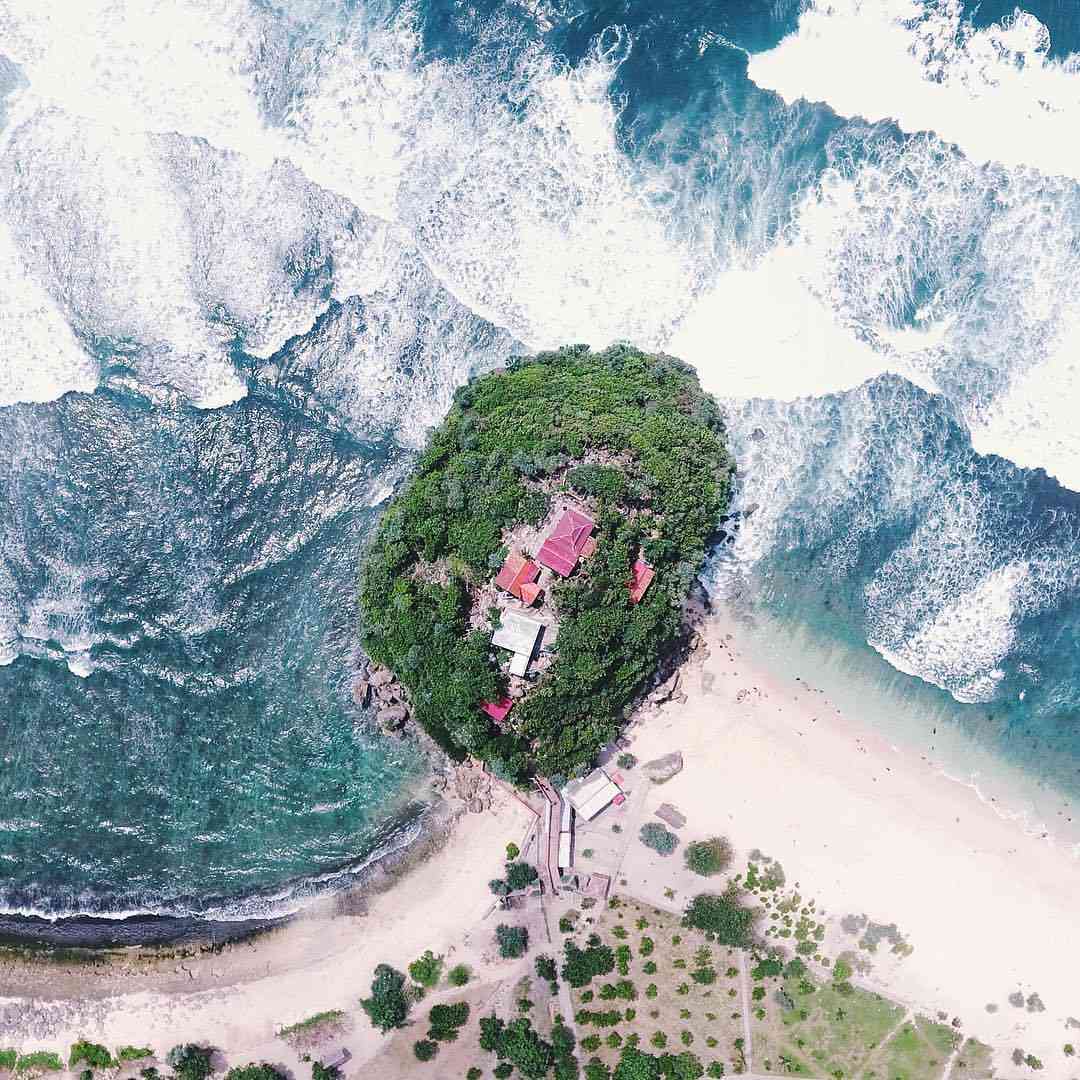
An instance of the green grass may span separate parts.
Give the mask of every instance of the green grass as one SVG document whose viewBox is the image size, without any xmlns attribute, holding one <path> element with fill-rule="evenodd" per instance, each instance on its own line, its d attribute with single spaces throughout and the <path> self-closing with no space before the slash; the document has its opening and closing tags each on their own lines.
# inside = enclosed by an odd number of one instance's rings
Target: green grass
<svg viewBox="0 0 1080 1080">
<path fill-rule="evenodd" d="M 0 1051 L 0 1070 L 10 1071 L 14 1069 L 18 1059 L 18 1053 L 13 1049 L 4 1049 Z"/>
<path fill-rule="evenodd" d="M 769 991 L 762 1004 L 766 1013 L 765 1020 L 754 1019 L 755 1068 L 769 1059 L 771 1072 L 808 1076 L 834 1076 L 839 1069 L 844 1079 L 862 1074 L 888 1035 L 905 1014 L 901 1007 L 875 994 L 856 988 L 843 992 L 810 980 L 769 978 L 763 981 Z M 794 1009 L 785 1010 L 776 998 L 776 991 L 781 985 L 794 1004 Z"/>
<path fill-rule="evenodd" d="M 284 1028 L 278 1033 L 280 1037 L 285 1038 L 308 1034 L 325 1025 L 335 1024 L 345 1018 L 344 1010 L 336 1009 L 317 1013 L 303 1020 Z"/>
<path fill-rule="evenodd" d="M 990 1080 L 993 1074 L 991 1047 L 970 1036 L 960 1048 L 953 1066 L 952 1077 L 956 1080 Z"/>
<path fill-rule="evenodd" d="M 65 1067 L 63 1060 L 57 1053 L 50 1051 L 37 1051 L 21 1055 L 18 1059 L 16 1066 L 16 1071 L 22 1073 L 55 1072 L 63 1071 Z"/>
<path fill-rule="evenodd" d="M 934 1080 L 942 1075 L 948 1059 L 959 1037 L 953 1029 L 931 1021 L 924 1017 L 919 1017 L 913 1022 L 905 1022 L 883 1049 L 876 1072 L 889 1080 Z"/>
</svg>

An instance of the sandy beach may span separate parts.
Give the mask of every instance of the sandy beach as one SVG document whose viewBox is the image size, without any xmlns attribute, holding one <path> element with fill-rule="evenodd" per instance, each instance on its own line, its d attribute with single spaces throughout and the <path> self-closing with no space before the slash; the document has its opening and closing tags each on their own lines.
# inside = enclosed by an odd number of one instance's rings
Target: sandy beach
<svg viewBox="0 0 1080 1080">
<path fill-rule="evenodd" d="M 872 970 L 857 981 L 927 1013 L 961 1018 L 962 1029 L 999 1049 L 999 1075 L 1018 1072 L 1007 1055 L 1018 1046 L 1042 1059 L 1047 1076 L 1074 1076 L 1077 1070 L 1063 1054 L 1063 1044 L 1078 1041 L 1068 1018 L 1080 1018 L 1080 987 L 1075 974 L 1080 963 L 1080 862 L 1066 850 L 1000 816 L 970 788 L 945 777 L 930 759 L 898 748 L 814 689 L 811 673 L 767 670 L 740 646 L 740 625 L 718 618 L 706 630 L 711 654 L 702 667 L 684 669 L 681 688 L 688 698 L 640 721 L 632 732 L 632 750 L 642 761 L 681 749 L 686 767 L 669 782 L 646 791 L 642 821 L 662 802 L 672 803 L 690 819 L 680 833 L 684 841 L 717 832 L 730 837 L 740 866 L 755 847 L 782 862 L 788 882 L 830 915 L 826 951 L 834 957 L 858 942 L 839 927 L 844 915 L 867 915 L 874 923 L 895 924 L 914 951 L 900 959 L 885 944 L 871 956 Z M 1007 1000 L 1019 991 L 1026 1003 L 1018 1007 Z M 1025 1005 L 1033 992 L 1044 1007 Z"/>
<path fill-rule="evenodd" d="M 73 1041 L 83 1037 L 114 1047 L 126 1044 L 150 1046 L 161 1055 L 180 1040 L 205 1042 L 221 1048 L 227 1065 L 264 1061 L 281 1064 L 298 1076 L 308 1075 L 311 1066 L 302 1064 L 299 1053 L 275 1035 L 276 1030 L 324 1010 L 342 1009 L 356 1017 L 358 1000 L 367 994 L 374 966 L 383 961 L 403 970 L 426 949 L 445 954 L 449 963 L 468 962 L 482 979 L 490 935 L 473 940 L 468 932 L 493 906 L 487 882 L 501 873 L 508 841 L 522 843 L 533 822 L 527 810 L 503 790 L 489 812 L 462 816 L 446 845 L 368 903 L 366 914 L 322 916 L 315 912 L 263 937 L 198 961 L 182 960 L 164 970 L 129 980 L 74 966 L 46 966 L 18 973 L 8 969 L 0 984 L 0 1027 L 5 1040 L 24 1050 L 53 1049 L 65 1054 Z M 382 1037 L 362 1018 L 340 1042 L 348 1046 L 358 1066 L 381 1049 Z"/>
<path fill-rule="evenodd" d="M 642 709 L 627 735 L 640 762 L 681 750 L 685 768 L 661 786 L 631 770 L 629 800 L 597 821 L 612 843 L 604 869 L 628 894 L 675 912 L 705 884 L 676 858 L 662 859 L 636 841 L 637 830 L 665 802 L 687 817 L 680 841 L 723 834 L 735 845 L 734 874 L 756 848 L 782 863 L 788 884 L 827 915 L 828 933 L 821 951 L 833 957 L 851 949 L 870 964 L 855 980 L 931 1017 L 957 1018 L 963 1032 L 989 1043 L 998 1054 L 999 1075 L 1017 1074 L 1009 1056 L 1017 1047 L 1042 1059 L 1045 1077 L 1073 1077 L 1062 1045 L 1079 1040 L 1069 1018 L 1080 1018 L 1080 940 L 1075 899 L 1080 893 L 1080 862 L 1065 848 L 1001 816 L 970 788 L 949 779 L 929 756 L 896 746 L 864 717 L 840 710 L 806 670 L 786 672 L 742 646 L 744 627 L 730 618 L 713 618 L 702 630 L 709 655 L 682 668 L 678 695 L 666 704 Z M 501 789 L 491 812 L 463 816 L 445 846 L 372 901 L 362 917 L 311 914 L 259 940 L 133 981 L 135 993 L 93 971 L 42 969 L 3 991 L 0 1014 L 23 1048 L 65 1048 L 79 1036 L 110 1044 L 149 1044 L 162 1051 L 181 1039 L 205 1040 L 224 1049 L 229 1063 L 267 1059 L 303 1073 L 298 1055 L 274 1031 L 323 1009 L 344 1008 L 355 1016 L 375 964 L 384 960 L 402 969 L 427 947 L 474 965 L 482 983 L 503 977 L 484 952 L 490 945 L 488 880 L 499 874 L 507 841 L 522 843 L 533 821 L 522 805 Z M 911 952 L 898 957 L 884 944 L 871 955 L 840 924 L 849 915 L 896 927 Z M 343 1041 L 355 1055 L 347 1076 L 386 1045 L 361 1016 Z"/>
</svg>

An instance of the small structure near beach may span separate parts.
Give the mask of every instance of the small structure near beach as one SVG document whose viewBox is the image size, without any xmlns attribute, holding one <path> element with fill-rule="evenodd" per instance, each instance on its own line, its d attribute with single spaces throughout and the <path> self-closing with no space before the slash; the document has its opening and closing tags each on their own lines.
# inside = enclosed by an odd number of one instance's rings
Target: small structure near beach
<svg viewBox="0 0 1080 1080">
<path fill-rule="evenodd" d="M 513 700 L 508 697 L 504 697 L 497 701 L 492 701 L 481 703 L 481 710 L 500 726 L 509 712 L 513 704 Z"/>
<path fill-rule="evenodd" d="M 511 674 L 525 676 L 546 625 L 522 613 L 511 609 L 506 609 L 501 612 L 500 624 L 492 636 L 492 644 L 510 650 L 514 655 L 509 668 Z"/>
<path fill-rule="evenodd" d="M 622 799 L 622 791 L 603 769 L 597 768 L 586 777 L 568 782 L 561 793 L 566 801 L 583 820 L 589 821 L 614 801 Z"/>
<path fill-rule="evenodd" d="M 540 573 L 540 566 L 519 554 L 513 552 L 508 555 L 494 581 L 496 586 L 506 591 L 529 606 L 534 604 L 543 591 L 536 581 Z"/>
<path fill-rule="evenodd" d="M 573 509 L 566 509 L 538 552 L 537 561 L 564 577 L 569 576 L 576 568 L 580 558 L 590 556 L 595 550 L 597 541 L 591 536 L 596 524 L 592 519 Z"/>
</svg>

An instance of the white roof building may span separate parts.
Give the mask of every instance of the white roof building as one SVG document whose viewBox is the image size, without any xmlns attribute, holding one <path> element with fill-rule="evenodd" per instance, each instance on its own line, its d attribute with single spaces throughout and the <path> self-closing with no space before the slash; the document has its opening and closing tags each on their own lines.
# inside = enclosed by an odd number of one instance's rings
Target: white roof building
<svg viewBox="0 0 1080 1080">
<path fill-rule="evenodd" d="M 598 768 L 584 778 L 570 781 L 562 790 L 563 797 L 583 820 L 590 820 L 598 814 L 616 798 L 621 794 L 621 790 L 602 769 Z"/>
<path fill-rule="evenodd" d="M 545 624 L 509 607 L 501 612 L 500 624 L 493 634 L 492 641 L 493 645 L 508 649 L 515 654 L 510 666 L 511 674 L 524 676 L 535 652 L 538 638 L 545 629 Z"/>
</svg>

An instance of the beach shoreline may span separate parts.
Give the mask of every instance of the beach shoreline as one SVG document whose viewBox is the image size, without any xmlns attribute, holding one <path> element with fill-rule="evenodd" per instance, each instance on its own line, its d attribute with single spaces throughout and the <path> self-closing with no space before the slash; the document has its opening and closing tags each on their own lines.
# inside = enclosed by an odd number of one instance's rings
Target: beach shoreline
<svg viewBox="0 0 1080 1080">
<path fill-rule="evenodd" d="M 664 860 L 636 842 L 637 828 L 667 802 L 688 818 L 680 842 L 722 834 L 734 845 L 736 873 L 759 850 L 783 864 L 788 886 L 815 902 L 828 927 L 821 951 L 832 958 L 850 952 L 861 962 L 856 981 L 930 1017 L 955 1019 L 960 1031 L 990 1044 L 1007 1074 L 1014 1048 L 1040 1057 L 1047 1077 L 1072 1076 L 1061 1046 L 1077 1037 L 1071 1022 L 1080 1015 L 1080 994 L 1071 983 L 1080 955 L 1073 898 L 1080 893 L 1080 864 L 1063 843 L 1052 844 L 963 783 L 950 778 L 915 743 L 906 747 L 865 719 L 874 710 L 842 707 L 814 682 L 812 666 L 784 662 L 750 647 L 746 622 L 728 612 L 716 612 L 698 628 L 703 643 L 680 669 L 676 692 L 667 702 L 643 704 L 624 735 L 632 753 L 642 762 L 679 750 L 685 767 L 664 784 L 649 784 L 637 768 L 630 773 L 630 799 L 612 812 L 627 838 L 617 866 L 595 868 L 617 874 L 616 890 L 676 912 L 691 894 L 724 884 L 690 875 L 679 858 Z M 196 975 L 182 962 L 135 979 L 122 973 L 50 968 L 30 962 L 12 982 L 12 968 L 0 968 L 0 1019 L 33 1050 L 87 1036 L 113 1046 L 132 1039 L 164 1049 L 183 1038 L 221 1045 L 231 1060 L 293 1060 L 274 1028 L 325 1008 L 355 1009 L 377 962 L 403 968 L 426 948 L 474 964 L 482 980 L 501 977 L 488 955 L 492 901 L 486 882 L 500 873 L 506 842 L 524 843 L 535 821 L 509 790 L 496 784 L 493 808 L 481 814 L 455 813 L 437 847 L 349 913 L 347 904 L 329 898 L 254 943 L 237 943 L 199 961 Z M 894 927 L 904 949 L 867 951 L 844 926 L 852 920 Z M 378 1054 L 383 1043 L 361 1015 L 347 1041 L 357 1064 Z"/>
</svg>

